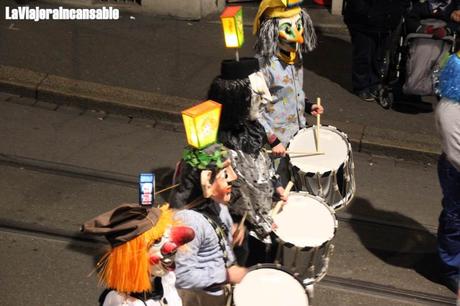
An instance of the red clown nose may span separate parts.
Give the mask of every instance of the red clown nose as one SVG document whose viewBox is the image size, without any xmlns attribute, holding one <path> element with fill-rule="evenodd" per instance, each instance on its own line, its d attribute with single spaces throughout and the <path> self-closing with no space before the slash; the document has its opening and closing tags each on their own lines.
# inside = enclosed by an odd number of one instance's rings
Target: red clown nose
<svg viewBox="0 0 460 306">
<path fill-rule="evenodd" d="M 176 226 L 171 229 L 170 237 L 170 241 L 174 243 L 178 247 L 187 243 L 193 240 L 195 236 L 195 233 L 193 229 L 189 227 L 185 226 Z"/>
</svg>

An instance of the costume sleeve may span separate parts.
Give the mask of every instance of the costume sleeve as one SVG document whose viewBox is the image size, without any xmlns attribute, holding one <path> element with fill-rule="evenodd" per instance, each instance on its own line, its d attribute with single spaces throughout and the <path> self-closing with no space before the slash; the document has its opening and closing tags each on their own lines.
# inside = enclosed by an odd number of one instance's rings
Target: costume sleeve
<svg viewBox="0 0 460 306">
<path fill-rule="evenodd" d="M 273 147 L 280 143 L 280 141 L 275 134 L 273 128 L 273 119 L 270 115 L 270 107 L 272 107 L 272 103 L 268 102 L 261 107 L 260 111 L 260 115 L 258 119 L 259 122 L 263 127 L 267 136 L 268 144 Z M 271 88 L 273 81 L 272 79 L 273 77 L 267 67 L 265 67 L 260 69 L 263 73 L 266 82 L 269 89 Z"/>
<path fill-rule="evenodd" d="M 221 252 L 218 246 L 213 246 L 209 244 L 210 237 L 216 236 L 213 228 L 199 213 L 188 211 L 181 211 L 178 219 L 184 224 L 193 228 L 195 232 L 195 238 L 191 242 L 180 248 L 176 255 L 175 261 L 176 263 L 176 286 L 179 288 L 189 289 L 191 288 L 202 289 L 218 283 L 224 283 L 226 280 L 226 268 L 221 256 L 215 256 L 216 252 Z"/>
</svg>

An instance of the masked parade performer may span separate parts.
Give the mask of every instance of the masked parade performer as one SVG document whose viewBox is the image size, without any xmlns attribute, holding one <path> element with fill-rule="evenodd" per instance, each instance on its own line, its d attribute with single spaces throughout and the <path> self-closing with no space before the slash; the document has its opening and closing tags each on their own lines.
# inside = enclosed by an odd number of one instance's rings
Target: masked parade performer
<svg viewBox="0 0 460 306">
<path fill-rule="evenodd" d="M 260 115 L 260 108 L 271 101 L 271 97 L 263 76 L 259 69 L 259 61 L 254 58 L 242 58 L 238 61 L 232 60 L 224 60 L 221 64 L 221 74 L 213 80 L 208 93 L 208 98 L 222 104 L 222 113 L 220 122 L 218 138 L 229 150 L 229 155 L 238 177 L 236 181 L 232 183 L 232 197 L 229 207 L 234 222 L 235 232 L 234 241 L 238 263 L 242 265 L 251 265 L 264 260 L 265 244 L 259 242 L 265 240 L 270 233 L 273 222 L 269 214 L 272 208 L 273 198 L 275 191 L 280 198 L 287 199 L 284 195 L 284 189 L 275 173 L 271 160 L 263 148 L 268 143 L 264 128 L 257 120 Z M 248 229 L 257 236 L 257 241 L 245 236 L 244 224 L 248 224 Z"/>
<path fill-rule="evenodd" d="M 311 19 L 307 12 L 299 6 L 303 0 L 262 0 L 255 18 L 252 32 L 257 35 L 255 49 L 261 64 L 261 71 L 263 72 L 273 100 L 265 105 L 259 119 L 267 134 L 268 140 L 275 156 L 284 156 L 286 152 L 286 146 L 298 130 L 306 126 L 305 112 L 309 112 L 313 115 L 321 114 L 324 110 L 320 105 L 309 103 L 305 98 L 305 94 L 303 90 L 303 79 L 302 52 L 312 51 L 316 45 L 316 36 Z M 283 158 L 276 161 L 278 174 L 280 174 L 283 186 L 285 186 L 288 180 L 287 160 Z"/>
<path fill-rule="evenodd" d="M 442 209 L 439 219 L 438 232 L 438 251 L 441 262 L 441 279 L 444 284 L 453 291 L 457 293 L 460 274 L 460 51 L 458 53 L 451 55 L 446 65 L 441 72 L 439 80 L 439 93 L 442 98 L 436 108 L 435 114 L 436 122 L 441 138 L 443 152 L 438 161 L 438 175 L 443 194 Z"/>
<path fill-rule="evenodd" d="M 173 211 L 168 209 L 167 205 L 160 208 L 146 208 L 137 204 L 123 204 L 84 223 L 82 230 L 86 234 L 104 235 L 111 245 L 111 249 L 99 262 L 97 266 L 101 282 L 108 288 L 103 293 L 100 298 L 100 306 L 135 306 L 139 305 L 156 306 L 166 305 L 181 306 L 182 302 L 175 287 L 175 276 L 173 271 L 174 263 L 174 256 L 178 247 L 194 239 L 194 232 L 190 227 L 174 225 L 173 218 Z M 156 282 L 157 278 L 161 278 L 160 282 Z"/>
<path fill-rule="evenodd" d="M 235 259 L 232 249 L 232 221 L 227 205 L 231 198 L 231 183 L 236 179 L 227 150 L 220 144 L 214 143 L 201 149 L 188 146 L 184 151 L 183 158 L 178 167 L 178 173 L 176 181 L 180 185 L 171 193 L 170 202 L 172 207 L 180 209 L 175 215 L 178 221 L 193 228 L 196 234 L 194 240 L 187 245 L 187 250 L 180 250 L 176 257 L 177 288 L 185 306 L 226 305 L 228 296 L 226 284 L 239 282 L 247 272 L 245 268 L 235 265 Z"/>
</svg>

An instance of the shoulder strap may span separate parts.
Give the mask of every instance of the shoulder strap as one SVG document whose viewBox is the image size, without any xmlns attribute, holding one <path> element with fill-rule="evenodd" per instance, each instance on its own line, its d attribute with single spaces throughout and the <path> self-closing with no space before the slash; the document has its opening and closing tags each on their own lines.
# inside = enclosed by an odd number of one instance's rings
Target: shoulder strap
<svg viewBox="0 0 460 306">
<path fill-rule="evenodd" d="M 218 242 L 221 249 L 223 253 L 223 259 L 226 266 L 227 266 L 228 262 L 228 255 L 226 246 L 224 240 L 225 240 L 225 236 L 224 231 L 213 219 L 203 212 L 202 214 L 211 225 L 213 228 L 218 238 Z"/>
</svg>

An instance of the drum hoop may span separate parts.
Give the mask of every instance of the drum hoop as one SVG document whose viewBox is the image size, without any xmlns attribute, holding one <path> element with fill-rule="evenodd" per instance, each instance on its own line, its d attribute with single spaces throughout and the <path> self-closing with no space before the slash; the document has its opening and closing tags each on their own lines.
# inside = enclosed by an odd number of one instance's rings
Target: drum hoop
<svg viewBox="0 0 460 306">
<path fill-rule="evenodd" d="M 341 136 L 345 141 L 348 150 L 347 155 L 345 159 L 340 165 L 338 169 L 345 166 L 350 160 L 352 161 L 352 148 L 347 134 L 341 130 L 334 126 L 330 125 L 321 125 L 321 127 L 325 127 L 327 130 L 331 130 L 335 132 Z M 299 168 L 291 163 L 291 160 L 289 156 L 290 155 L 286 155 L 288 163 L 299 172 L 303 173 L 307 176 L 312 177 L 316 175 L 320 175 L 320 177 L 329 177 L 333 170 L 329 170 L 323 173 L 304 172 Z M 299 134 L 302 130 L 310 128 L 313 128 L 313 126 L 309 126 L 311 127 L 306 127 L 299 130 L 293 135 L 291 139 L 292 139 Z M 286 150 L 288 150 L 290 145 L 290 141 L 287 146 Z M 352 166 L 354 166 L 353 162 L 352 162 Z"/>
<path fill-rule="evenodd" d="M 330 125 L 321 125 L 321 128 L 324 128 L 323 127 L 329 130 L 332 130 L 336 132 L 341 136 L 346 139 L 349 144 L 349 139 L 347 134 L 341 130 L 334 126 Z M 293 136 L 291 138 L 291 139 L 295 137 L 303 130 L 311 128 L 315 128 L 313 126 L 310 126 L 299 129 L 295 134 L 294 132 Z M 289 148 L 289 144 L 290 144 L 289 142 L 287 148 Z"/>
</svg>

